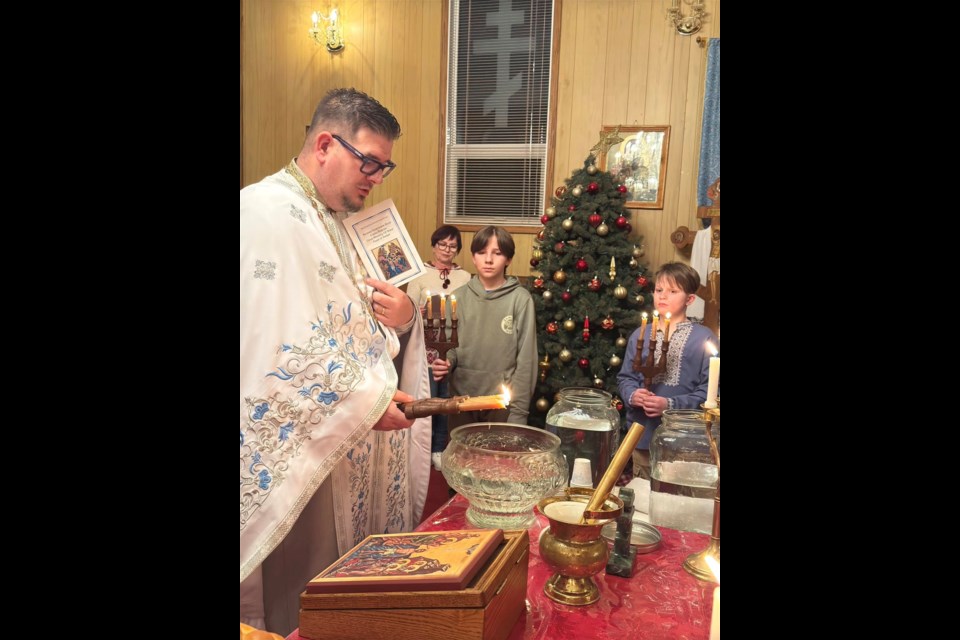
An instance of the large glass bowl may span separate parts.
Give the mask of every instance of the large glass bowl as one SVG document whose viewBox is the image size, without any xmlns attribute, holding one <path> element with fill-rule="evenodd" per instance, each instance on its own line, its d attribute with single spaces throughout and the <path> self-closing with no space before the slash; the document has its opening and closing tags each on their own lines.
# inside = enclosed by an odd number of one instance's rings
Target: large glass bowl
<svg viewBox="0 0 960 640">
<path fill-rule="evenodd" d="M 528 527 L 534 521 L 533 506 L 562 486 L 566 478 L 567 466 L 559 452 L 560 440 L 557 436 L 542 429 L 507 423 L 471 423 L 452 430 L 449 444 L 442 455 L 442 472 L 449 485 L 468 499 L 467 519 L 477 527 L 511 529 Z"/>
</svg>

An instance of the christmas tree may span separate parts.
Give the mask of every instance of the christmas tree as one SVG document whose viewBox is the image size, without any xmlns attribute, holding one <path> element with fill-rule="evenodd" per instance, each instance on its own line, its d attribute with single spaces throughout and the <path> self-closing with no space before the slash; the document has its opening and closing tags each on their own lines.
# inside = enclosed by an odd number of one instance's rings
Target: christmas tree
<svg viewBox="0 0 960 640">
<path fill-rule="evenodd" d="M 575 171 L 557 191 L 541 220 L 544 226 L 538 234 L 539 245 L 534 249 L 531 265 L 542 273 L 528 284 L 534 301 L 538 326 L 540 377 L 529 419 L 530 423 L 543 426 L 547 412 L 556 400 L 557 391 L 570 387 L 594 387 L 610 393 L 618 410 L 623 411 L 623 403 L 618 395 L 617 379 L 629 335 L 639 326 L 641 310 L 651 311 L 652 274 L 638 261 L 644 250 L 628 237 L 631 230 L 630 213 L 624 205 L 628 191 L 610 172 L 598 170 L 592 152 L 581 168 Z M 616 134 L 608 135 L 593 149 L 603 155 Z"/>
</svg>

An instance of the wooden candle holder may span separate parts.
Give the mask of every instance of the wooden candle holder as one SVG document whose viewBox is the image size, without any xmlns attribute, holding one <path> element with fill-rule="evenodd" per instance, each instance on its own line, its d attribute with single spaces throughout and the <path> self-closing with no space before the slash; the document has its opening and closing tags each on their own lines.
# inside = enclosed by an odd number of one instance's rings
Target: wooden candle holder
<svg viewBox="0 0 960 640">
<path fill-rule="evenodd" d="M 642 362 L 641 356 L 642 352 L 643 337 L 641 336 L 638 344 L 640 345 L 634 358 L 632 368 L 635 373 L 642 373 L 644 377 L 644 387 L 650 389 L 655 376 L 660 373 L 665 372 L 667 360 L 667 355 L 669 352 L 669 340 L 665 338 L 662 343 L 662 349 L 659 361 L 655 363 L 656 343 L 656 337 L 651 335 L 651 345 L 647 356 L 646 363 Z"/>
<path fill-rule="evenodd" d="M 427 318 L 426 306 L 423 311 L 424 324 L 425 346 L 428 351 L 432 349 L 436 351 L 441 359 L 446 359 L 446 355 L 449 350 L 458 346 L 458 320 L 452 316 L 452 305 L 447 304 L 447 311 L 451 313 L 450 324 L 450 334 L 448 339 L 447 334 L 446 319 L 439 316 L 439 295 L 433 295 L 429 303 L 433 307 L 431 317 Z"/>
</svg>

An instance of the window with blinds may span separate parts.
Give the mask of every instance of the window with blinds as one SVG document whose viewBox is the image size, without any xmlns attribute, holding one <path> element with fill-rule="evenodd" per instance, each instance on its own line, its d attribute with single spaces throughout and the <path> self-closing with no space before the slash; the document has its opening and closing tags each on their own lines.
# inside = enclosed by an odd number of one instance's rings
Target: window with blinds
<svg viewBox="0 0 960 640">
<path fill-rule="evenodd" d="M 550 108 L 551 62 L 553 31 L 553 0 L 450 0 L 446 136 L 445 140 L 444 223 L 465 225 L 539 226 L 545 196 Z"/>
</svg>

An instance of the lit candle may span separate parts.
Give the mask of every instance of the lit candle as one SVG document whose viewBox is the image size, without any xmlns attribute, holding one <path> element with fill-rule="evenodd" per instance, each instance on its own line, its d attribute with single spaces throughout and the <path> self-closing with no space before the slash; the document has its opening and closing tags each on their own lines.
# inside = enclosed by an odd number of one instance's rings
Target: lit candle
<svg viewBox="0 0 960 640">
<path fill-rule="evenodd" d="M 450 298 L 451 304 L 452 320 L 457 320 L 457 300 L 455 295 L 451 295 Z"/>
<path fill-rule="evenodd" d="M 718 586 L 714 591 L 710 633 L 710 640 L 720 640 L 720 587 Z M 719 563 L 712 557 L 708 555 L 703 557 L 706 563 L 714 574 L 719 586 L 720 575 L 720 570 Z"/>
<path fill-rule="evenodd" d="M 313 25 L 313 29 L 316 30 L 318 26 L 318 23 L 319 17 L 317 12 L 313 12 L 311 16 L 312 21 Z"/>
<path fill-rule="evenodd" d="M 648 319 L 648 315 L 647 312 L 642 312 L 641 317 L 641 322 L 639 335 L 638 340 L 637 349 L 637 353 L 638 357 L 642 357 L 642 351 L 645 340 L 644 334 Z"/>
<path fill-rule="evenodd" d="M 708 341 L 706 345 L 707 350 L 713 354 L 710 358 L 707 396 L 704 405 L 705 408 L 716 408 L 717 404 L 716 400 L 718 388 L 720 361 L 716 348 Z"/>
<path fill-rule="evenodd" d="M 446 304 L 446 299 L 445 295 L 441 294 L 440 297 L 440 315 L 439 319 L 443 322 L 445 318 Z"/>
<path fill-rule="evenodd" d="M 659 320 L 659 313 L 656 309 L 653 312 L 653 317 L 651 333 L 651 351 L 653 350 L 653 346 L 656 342 L 656 334 L 658 330 Z"/>
<path fill-rule="evenodd" d="M 460 412 L 505 408 L 509 405 L 510 397 L 510 391 L 504 386 L 502 386 L 502 393 L 498 395 L 467 397 L 458 404 Z"/>
<path fill-rule="evenodd" d="M 427 300 L 426 306 L 427 312 L 427 319 L 431 321 L 433 317 L 432 308 L 432 296 L 430 291 L 426 289 L 425 293 Z"/>
<path fill-rule="evenodd" d="M 664 339 L 669 341 L 669 323 L 671 316 L 671 312 L 666 312 L 665 316 L 662 329 L 664 333 Z"/>
</svg>

